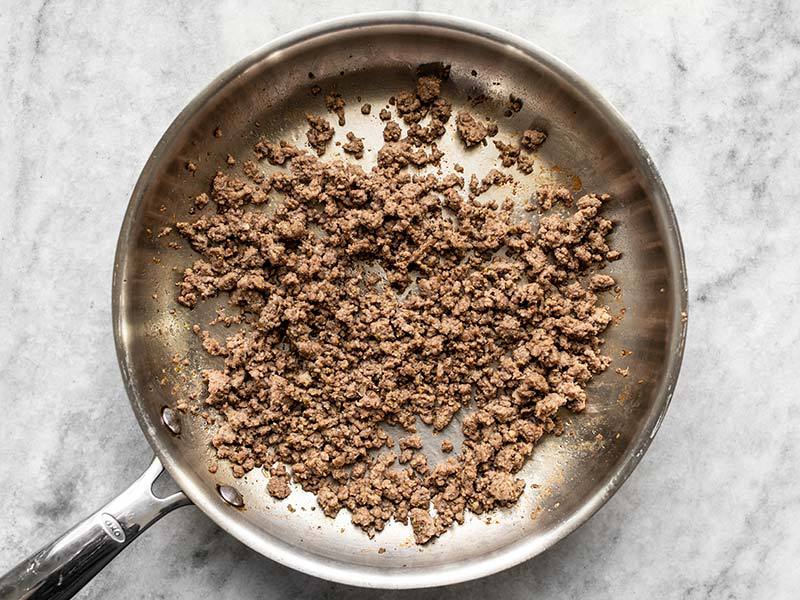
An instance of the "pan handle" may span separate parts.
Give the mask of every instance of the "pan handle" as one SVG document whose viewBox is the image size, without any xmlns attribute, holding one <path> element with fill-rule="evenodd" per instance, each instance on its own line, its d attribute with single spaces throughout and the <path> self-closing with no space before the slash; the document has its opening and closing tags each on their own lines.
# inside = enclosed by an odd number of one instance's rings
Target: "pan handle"
<svg viewBox="0 0 800 600">
<path fill-rule="evenodd" d="M 73 596 L 135 538 L 157 520 L 174 509 L 192 503 L 181 491 L 161 499 L 152 492 L 152 485 L 163 469 L 159 458 L 154 458 L 147 470 L 127 489 L 105 506 L 23 561 L 0 578 L 0 597 L 4 600 L 64 600 Z"/>
</svg>

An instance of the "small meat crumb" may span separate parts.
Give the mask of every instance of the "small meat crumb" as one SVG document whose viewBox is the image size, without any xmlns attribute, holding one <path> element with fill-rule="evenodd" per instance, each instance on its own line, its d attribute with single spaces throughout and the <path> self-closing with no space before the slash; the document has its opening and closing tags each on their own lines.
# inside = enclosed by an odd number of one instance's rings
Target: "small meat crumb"
<svg viewBox="0 0 800 600">
<path fill-rule="evenodd" d="M 612 277 L 606 274 L 594 274 L 590 279 L 589 288 L 594 291 L 606 290 L 614 286 L 616 282 Z"/>
<path fill-rule="evenodd" d="M 416 435 L 410 436 L 399 439 L 399 445 L 402 450 L 409 449 L 419 449 L 423 447 L 423 443 L 420 435 Z"/>
<path fill-rule="evenodd" d="M 364 115 L 369 115 L 371 112 L 372 107 L 370 103 L 364 103 L 361 107 L 361 113 Z"/>
<path fill-rule="evenodd" d="M 334 133 L 333 129 L 328 121 L 321 117 L 311 115 L 307 115 L 306 119 L 310 126 L 306 134 L 307 139 L 309 144 L 320 156 L 324 154 L 327 146 L 333 137 Z"/>
<path fill-rule="evenodd" d="M 418 78 L 417 85 L 417 95 L 421 102 L 425 103 L 429 103 L 438 98 L 441 90 L 441 81 L 438 77 L 432 76 L 422 76 Z"/>
<path fill-rule="evenodd" d="M 487 127 L 475 119 L 472 114 L 466 111 L 459 111 L 456 116 L 456 125 L 458 134 L 464 143 L 466 147 L 471 147 L 483 142 L 487 136 L 488 132 Z"/>
<path fill-rule="evenodd" d="M 506 167 L 510 167 L 517 163 L 520 155 L 520 147 L 510 144 L 503 143 L 502 141 L 496 140 L 493 143 L 499 151 L 499 157 L 503 166 Z"/>
<path fill-rule="evenodd" d="M 477 197 L 487 191 L 493 186 L 497 186 L 512 182 L 514 180 L 512 176 L 496 169 L 492 169 L 479 182 L 477 178 L 474 174 L 471 177 L 469 185 L 470 192 L 473 197 Z"/>
<path fill-rule="evenodd" d="M 354 155 L 358 159 L 363 158 L 364 146 L 363 139 L 356 137 L 352 131 L 346 134 L 346 136 L 348 141 L 342 145 L 342 149 L 347 153 Z"/>
<path fill-rule="evenodd" d="M 541 210 L 550 210 L 556 204 L 560 202 L 568 207 L 572 202 L 572 194 L 566 187 L 557 187 L 546 185 L 537 188 L 536 195 L 536 200 Z"/>
<path fill-rule="evenodd" d="M 522 147 L 530 151 L 535 151 L 544 143 L 547 137 L 546 133 L 542 131 L 534 129 L 528 129 L 523 132 L 520 143 Z"/>
<path fill-rule="evenodd" d="M 426 509 L 413 508 L 410 512 L 410 520 L 416 543 L 423 544 L 430 540 L 436 533 L 436 528 L 433 519 Z"/>
<path fill-rule="evenodd" d="M 324 97 L 325 105 L 328 111 L 336 114 L 338 118 L 338 123 L 340 127 L 346 125 L 344 108 L 346 104 L 344 99 L 341 94 L 335 91 L 331 91 Z"/>
<path fill-rule="evenodd" d="M 393 121 L 386 122 L 383 132 L 383 137 L 386 142 L 394 142 L 399 141 L 402 135 L 402 131 L 401 127 L 397 123 Z"/>
<path fill-rule="evenodd" d="M 256 144 L 254 148 L 257 158 L 262 159 L 266 159 L 271 165 L 282 165 L 287 161 L 306 152 L 283 140 L 276 144 L 262 138 Z"/>
<path fill-rule="evenodd" d="M 269 494 L 273 497 L 279 499 L 286 499 L 291 493 L 291 489 L 289 485 L 289 478 L 285 468 L 281 465 L 276 465 L 271 470 L 271 474 L 267 488 Z"/>
<path fill-rule="evenodd" d="M 524 154 L 520 154 L 517 158 L 517 167 L 519 171 L 525 174 L 529 174 L 533 172 L 534 163 L 533 158 Z"/>
</svg>

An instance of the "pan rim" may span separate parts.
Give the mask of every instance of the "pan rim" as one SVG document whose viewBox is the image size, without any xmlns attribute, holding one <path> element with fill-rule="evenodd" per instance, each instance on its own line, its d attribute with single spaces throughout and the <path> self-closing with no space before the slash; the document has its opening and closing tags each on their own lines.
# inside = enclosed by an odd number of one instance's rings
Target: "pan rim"
<svg viewBox="0 0 800 600">
<path fill-rule="evenodd" d="M 429 12 L 383 11 L 339 17 L 302 28 L 279 37 L 255 50 L 221 73 L 189 102 L 163 134 L 144 166 L 131 195 L 117 243 L 112 282 L 112 309 L 115 346 L 124 385 L 134 413 L 147 440 L 171 476 L 193 503 L 223 529 L 260 554 L 301 572 L 335 582 L 367 588 L 406 589 L 443 586 L 485 577 L 531 559 L 574 531 L 600 509 L 621 486 L 639 463 L 659 428 L 669 406 L 681 367 L 687 330 L 684 315 L 688 304 L 688 288 L 683 244 L 669 196 L 657 169 L 638 137 L 615 107 L 563 62 L 527 40 L 498 28 L 468 19 Z M 399 570 L 360 565 L 305 552 L 269 535 L 257 535 L 228 515 L 211 501 L 208 491 L 201 488 L 182 470 L 161 440 L 164 433 L 156 428 L 147 416 L 132 380 L 124 319 L 125 308 L 122 287 L 134 213 L 148 188 L 156 164 L 162 153 L 193 114 L 210 98 L 248 68 L 274 53 L 319 36 L 349 29 L 379 25 L 419 25 L 453 30 L 508 45 L 556 72 L 587 98 L 621 135 L 634 145 L 637 162 L 654 189 L 654 205 L 659 211 L 669 243 L 667 257 L 674 283 L 672 289 L 674 305 L 666 373 L 656 395 L 659 406 L 651 414 L 639 433 L 639 442 L 628 449 L 606 484 L 586 500 L 582 506 L 546 535 L 520 539 L 486 557 L 471 558 L 450 564 Z"/>
</svg>

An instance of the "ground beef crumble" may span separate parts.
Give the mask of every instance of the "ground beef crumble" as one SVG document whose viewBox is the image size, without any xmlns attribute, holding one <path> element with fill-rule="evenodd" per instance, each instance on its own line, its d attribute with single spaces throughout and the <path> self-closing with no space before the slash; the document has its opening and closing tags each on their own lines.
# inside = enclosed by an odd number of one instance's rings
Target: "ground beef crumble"
<svg viewBox="0 0 800 600">
<path fill-rule="evenodd" d="M 221 367 L 201 372 L 207 393 L 193 410 L 204 413 L 216 427 L 212 442 L 218 459 L 228 461 L 236 478 L 257 467 L 269 471 L 267 493 L 280 500 L 290 495 L 292 482 L 315 494 L 321 510 L 330 518 L 347 509 L 353 523 L 372 535 L 392 519 L 411 525 L 416 543 L 425 544 L 464 519 L 466 510 L 478 514 L 516 503 L 526 483 L 516 476 L 543 435 L 561 433 L 563 409 L 580 413 L 587 405 L 586 384 L 611 363 L 602 353 L 602 335 L 613 319 L 596 294 L 617 285 L 613 277 L 596 271 L 621 255 L 607 246 L 613 223 L 602 215 L 608 195 L 587 194 L 575 201 L 567 188 L 542 187 L 525 207 L 540 214 L 538 222 L 515 215 L 513 202 L 478 202 L 477 197 L 491 186 L 511 182 L 511 176 L 493 168 L 480 182 L 474 175 L 467 189 L 460 172 L 420 172 L 416 168 L 439 164 L 443 155 L 434 141 L 445 134 L 452 110 L 435 75 L 422 75 L 413 91 L 399 92 L 391 103 L 408 127 L 405 138 L 386 108 L 380 111 L 386 143 L 377 151 L 377 165 L 367 172 L 351 160 L 325 160 L 285 142 L 258 141 L 254 149 L 256 158 L 283 167 L 266 176 L 252 160 L 243 163 L 248 182 L 219 171 L 195 205 L 216 207 L 175 226 L 199 256 L 178 281 L 177 301 L 190 309 L 217 295 L 226 297 L 236 315 L 218 311 L 218 322 L 239 324 L 221 341 L 198 325 L 193 328 L 206 352 L 223 360 Z M 460 449 L 446 438 L 439 447 L 448 457 L 429 465 L 417 427 L 420 422 L 441 432 L 461 410 L 464 414 Z M 466 146 L 479 145 L 498 128 L 462 111 L 456 117 L 455 130 Z M 333 137 L 333 128 L 323 117 L 307 115 L 309 144 L 320 157 Z M 502 165 L 533 165 L 517 146 L 497 141 Z M 344 125 L 344 99 L 332 92 L 324 101 Z M 350 131 L 342 150 L 360 158 L 364 143 Z M 529 151 L 545 140 L 527 130 L 519 144 Z M 408 433 L 396 442 L 383 426 L 400 427 Z M 254 210 L 272 198 L 274 211 Z"/>
<path fill-rule="evenodd" d="M 470 147 L 484 142 L 489 132 L 487 126 L 475 119 L 473 115 L 466 111 L 460 111 L 456 117 L 457 131 L 465 146 Z"/>
<path fill-rule="evenodd" d="M 399 141 L 402 136 L 402 130 L 399 124 L 394 121 L 388 121 L 385 126 L 383 132 L 383 137 L 384 141 L 388 142 L 395 141 Z"/>
<path fill-rule="evenodd" d="M 307 114 L 306 119 L 310 126 L 306 134 L 309 145 L 316 151 L 319 156 L 323 155 L 334 134 L 333 128 L 327 120 L 321 117 Z"/>
<path fill-rule="evenodd" d="M 355 158 L 359 159 L 363 157 L 364 147 L 363 139 L 359 138 L 352 132 L 348 132 L 346 135 L 348 141 L 342 145 L 342 149 L 348 154 L 352 154 Z"/>
<path fill-rule="evenodd" d="M 339 126 L 343 126 L 346 124 L 344 108 L 346 103 L 341 94 L 333 90 L 328 93 L 325 97 L 325 105 L 328 111 L 336 114 L 338 118 L 338 122 Z"/>
<path fill-rule="evenodd" d="M 272 143 L 265 139 L 261 139 L 255 146 L 254 150 L 258 159 L 267 159 L 270 164 L 275 165 L 282 165 L 288 160 L 305 152 L 297 148 L 293 145 L 282 140 L 278 144 Z"/>
<path fill-rule="evenodd" d="M 530 151 L 533 151 L 539 148 L 545 141 L 547 137 L 546 133 L 542 131 L 534 129 L 528 129 L 523 132 L 520 143 L 522 147 L 523 147 Z"/>
<path fill-rule="evenodd" d="M 486 192 L 493 186 L 497 186 L 513 182 L 513 177 L 496 169 L 492 169 L 479 181 L 476 175 L 471 176 L 469 184 L 470 198 L 475 198 Z"/>
</svg>

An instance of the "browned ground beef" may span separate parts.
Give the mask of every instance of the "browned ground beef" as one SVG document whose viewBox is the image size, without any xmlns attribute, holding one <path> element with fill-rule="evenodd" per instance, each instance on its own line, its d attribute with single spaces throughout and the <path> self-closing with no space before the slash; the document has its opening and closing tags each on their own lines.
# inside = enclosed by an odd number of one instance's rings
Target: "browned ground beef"
<svg viewBox="0 0 800 600">
<path fill-rule="evenodd" d="M 354 523 L 372 535 L 392 519 L 411 523 L 417 543 L 425 543 L 464 519 L 465 511 L 480 513 L 517 502 L 526 484 L 516 476 L 544 434 L 562 432 L 560 408 L 581 412 L 587 404 L 585 385 L 611 362 L 601 351 L 601 335 L 612 320 L 594 292 L 616 285 L 612 277 L 595 272 L 620 255 L 606 244 L 613 225 L 602 213 L 609 196 L 590 194 L 575 200 L 566 188 L 543 187 L 527 209 L 544 212 L 537 221 L 513 216 L 513 202 L 477 201 L 490 186 L 511 182 L 511 176 L 497 169 L 471 183 L 469 195 L 460 172 L 418 173 L 417 167 L 440 164 L 442 154 L 434 141 L 446 133 L 452 105 L 440 96 L 441 80 L 425 75 L 413 91 L 399 93 L 392 104 L 408 127 L 405 138 L 398 123 L 388 121 L 375 167 L 368 172 L 352 161 L 319 159 L 334 135 L 333 127 L 322 117 L 308 115 L 308 140 L 315 154 L 283 142 L 259 141 L 254 158 L 287 167 L 262 176 L 253 160 L 244 163 L 249 182 L 219 172 L 195 204 L 217 209 L 175 225 L 199 256 L 180 278 L 177 301 L 191 309 L 208 298 L 224 295 L 236 312 L 224 322 L 242 324 L 222 341 L 195 325 L 205 351 L 224 360 L 223 367 L 202 372 L 208 391 L 193 408 L 217 427 L 212 441 L 218 458 L 229 462 L 237 478 L 260 466 L 270 472 L 268 492 L 277 499 L 287 498 L 293 482 L 316 494 L 320 508 L 331 518 L 346 508 Z M 429 464 L 417 428 L 420 422 L 441 432 L 459 411 L 465 411 L 460 449 L 446 438 L 439 447 L 450 456 L 438 464 Z M 467 146 L 478 145 L 497 130 L 463 111 L 456 118 L 456 131 Z M 502 165 L 533 164 L 518 146 L 496 142 Z M 344 98 L 332 92 L 324 101 L 344 124 Z M 350 132 L 342 149 L 359 157 L 364 152 L 363 141 Z M 536 149 L 545 139 L 526 130 L 521 146 Z M 396 443 L 383 427 L 398 426 L 408 433 Z M 252 210 L 271 201 L 275 211 Z"/>
</svg>

